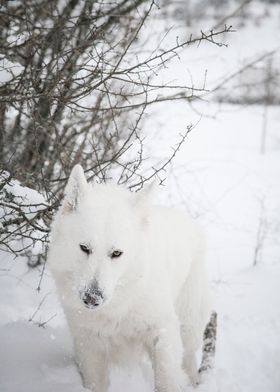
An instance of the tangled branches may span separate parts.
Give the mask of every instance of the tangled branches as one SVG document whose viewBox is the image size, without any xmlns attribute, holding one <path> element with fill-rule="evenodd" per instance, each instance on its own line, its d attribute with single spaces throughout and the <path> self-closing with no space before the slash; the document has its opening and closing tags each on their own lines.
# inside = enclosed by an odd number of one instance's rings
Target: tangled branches
<svg viewBox="0 0 280 392">
<path fill-rule="evenodd" d="M 198 45 L 203 41 L 218 45 L 224 45 L 219 40 L 220 36 L 232 30 L 226 26 L 219 31 L 202 32 L 197 36 L 191 36 L 182 43 L 178 39 L 169 48 L 157 43 L 154 48 L 144 51 L 145 37 L 143 30 L 158 8 L 154 1 L 144 0 L 123 0 L 94 2 L 90 0 L 28 0 L 24 2 L 6 1 L 0 9 L 0 71 L 3 77 L 0 88 L 0 159 L 2 172 L 0 205 L 2 218 L 1 243 L 16 255 L 39 242 L 46 243 L 52 213 L 58 207 L 68 176 L 74 164 L 81 163 L 90 179 L 105 181 L 113 176 L 121 184 L 127 183 L 131 190 L 141 189 L 146 181 L 157 175 L 162 183 L 165 168 L 175 155 L 192 126 L 187 131 L 165 162 L 155 165 L 151 161 L 150 170 L 145 171 L 144 145 L 141 129 L 147 108 L 155 103 L 171 100 L 192 100 L 204 91 L 193 86 L 184 86 L 159 84 L 155 79 L 159 72 L 183 49 L 191 45 Z M 38 191 L 43 195 L 42 200 L 37 204 L 12 190 L 16 183 L 15 178 L 22 184 Z M 24 241 L 20 250 L 13 240 L 19 237 Z"/>
</svg>

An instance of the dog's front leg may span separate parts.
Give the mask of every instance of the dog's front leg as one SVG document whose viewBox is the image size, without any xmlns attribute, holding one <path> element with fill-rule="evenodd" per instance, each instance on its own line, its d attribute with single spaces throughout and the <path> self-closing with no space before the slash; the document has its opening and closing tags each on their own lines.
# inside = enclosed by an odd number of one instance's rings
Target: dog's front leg
<svg viewBox="0 0 280 392">
<path fill-rule="evenodd" d="M 158 330 L 153 338 L 151 351 L 152 355 L 152 361 L 154 372 L 154 376 L 155 392 L 181 392 L 187 383 L 187 379 L 182 367 L 183 350 L 179 327 L 177 323 L 165 327 Z"/>
<path fill-rule="evenodd" d="M 108 362 L 106 359 L 105 352 L 91 341 L 86 341 L 82 339 L 75 339 L 75 352 L 76 360 L 83 382 L 84 387 L 94 392 L 107 392 L 109 388 L 109 369 Z"/>
</svg>

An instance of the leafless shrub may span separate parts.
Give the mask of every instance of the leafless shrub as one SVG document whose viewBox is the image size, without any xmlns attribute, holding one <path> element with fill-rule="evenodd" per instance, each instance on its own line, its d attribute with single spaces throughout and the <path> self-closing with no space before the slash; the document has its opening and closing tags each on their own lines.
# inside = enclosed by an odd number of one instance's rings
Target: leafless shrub
<svg viewBox="0 0 280 392">
<path fill-rule="evenodd" d="M 43 196 L 39 202 L 30 200 L 30 192 L 28 195 L 24 193 L 24 189 L 14 180 L 5 171 L 0 174 L 0 216 L 1 220 L 0 233 L 0 249 L 11 252 L 16 256 L 20 254 L 26 254 L 31 247 L 33 248 L 40 243 L 42 245 L 46 243 L 48 238 L 51 207 L 44 201 Z M 38 252 L 41 253 L 41 245 Z"/>
<path fill-rule="evenodd" d="M 188 27 L 192 27 L 199 23 L 202 21 L 206 22 L 210 20 L 214 22 L 215 26 L 220 26 L 227 22 L 230 18 L 230 23 L 234 23 L 234 25 L 239 25 L 245 21 L 248 16 L 251 16 L 251 11 L 248 6 L 252 0 L 238 0 L 234 1 L 226 0 L 191 0 L 187 1 L 183 0 L 176 0 L 176 8 L 169 0 L 163 0 L 163 5 L 167 8 L 167 12 L 175 14 L 176 18 L 185 22 Z"/>
<path fill-rule="evenodd" d="M 279 48 L 262 54 L 250 60 L 229 75 L 224 78 L 213 88 L 212 92 L 214 92 L 214 99 L 220 102 L 228 102 L 234 104 L 252 105 L 259 104 L 266 106 L 271 105 L 280 105 L 280 78 L 279 65 L 280 61 L 279 52 Z"/>
<path fill-rule="evenodd" d="M 120 183 L 127 183 L 132 190 L 140 190 L 145 182 L 156 176 L 163 182 L 165 169 L 180 147 L 192 127 L 188 128 L 165 161 L 144 170 L 144 147 L 141 129 L 147 107 L 156 103 L 171 100 L 193 100 L 204 91 L 193 86 L 161 85 L 154 81 L 158 72 L 184 48 L 205 41 L 221 46 L 218 36 L 232 30 L 226 26 L 219 31 L 202 32 L 196 36 L 191 36 L 184 42 L 177 41 L 169 48 L 158 45 L 148 53 L 142 49 L 144 40 L 141 34 L 143 27 L 151 18 L 152 12 L 158 8 L 154 1 L 142 0 L 93 1 L 89 0 L 28 0 L 24 2 L 5 1 L 0 10 L 1 33 L 0 38 L 0 73 L 2 82 L 0 88 L 0 158 L 2 170 L 0 204 L 2 219 L 0 246 L 17 255 L 27 251 L 39 242 L 43 244 L 47 242 L 52 213 L 57 209 L 71 169 L 78 162 L 82 164 L 89 178 L 104 181 L 113 176 Z M 36 204 L 26 196 L 19 196 L 13 191 L 14 179 L 27 186 L 40 192 L 43 196 L 42 201 Z M 30 265 L 37 265 L 39 261 L 30 260 Z"/>
</svg>

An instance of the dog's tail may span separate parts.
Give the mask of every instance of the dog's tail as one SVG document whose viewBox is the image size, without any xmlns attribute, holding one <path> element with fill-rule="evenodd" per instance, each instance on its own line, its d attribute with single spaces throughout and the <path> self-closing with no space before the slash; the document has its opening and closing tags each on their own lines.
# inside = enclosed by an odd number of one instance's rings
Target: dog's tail
<svg viewBox="0 0 280 392">
<path fill-rule="evenodd" d="M 200 374 L 204 373 L 208 371 L 214 367 L 214 362 L 216 346 L 217 321 L 217 313 L 213 310 L 210 320 L 206 326 L 204 333 L 203 342 L 203 346 L 201 366 L 200 365 L 199 372 Z"/>
</svg>

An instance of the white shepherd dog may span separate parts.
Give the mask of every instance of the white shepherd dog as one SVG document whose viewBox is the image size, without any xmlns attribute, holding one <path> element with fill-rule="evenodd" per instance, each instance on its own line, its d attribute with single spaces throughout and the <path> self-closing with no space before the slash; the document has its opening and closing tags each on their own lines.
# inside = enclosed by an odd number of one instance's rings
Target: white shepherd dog
<svg viewBox="0 0 280 392">
<path fill-rule="evenodd" d="M 184 213 L 167 208 L 152 206 L 146 191 L 132 193 L 119 186 L 107 185 L 88 185 L 82 167 L 77 164 L 73 169 L 67 185 L 63 202 L 53 224 L 49 257 L 49 264 L 56 282 L 58 291 L 73 338 L 76 358 L 85 386 L 95 392 L 105 392 L 109 389 L 110 369 L 114 366 L 123 366 L 137 355 L 139 365 L 145 353 L 150 358 L 154 373 L 154 391 L 159 392 L 178 392 L 186 389 L 189 380 L 195 384 L 198 376 L 195 354 L 202 342 L 203 331 L 210 316 L 208 301 L 207 281 L 204 263 L 204 241 L 196 225 Z"/>
</svg>

